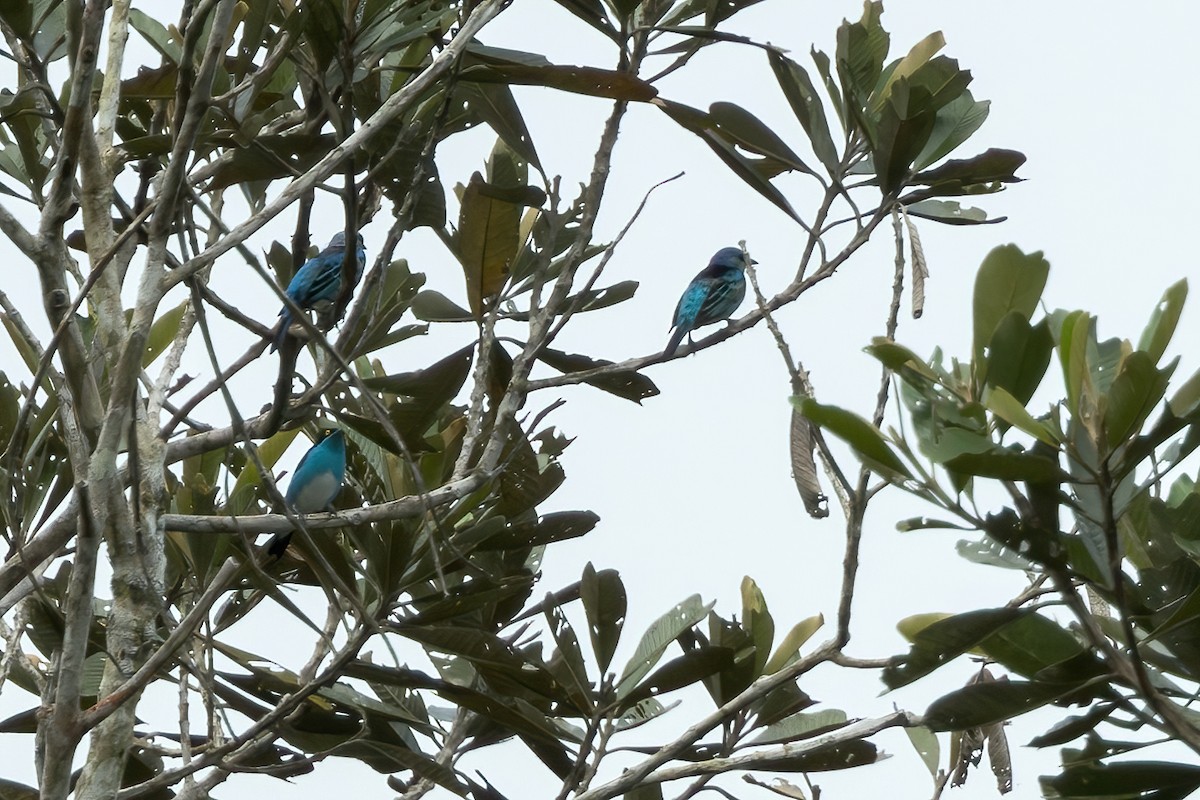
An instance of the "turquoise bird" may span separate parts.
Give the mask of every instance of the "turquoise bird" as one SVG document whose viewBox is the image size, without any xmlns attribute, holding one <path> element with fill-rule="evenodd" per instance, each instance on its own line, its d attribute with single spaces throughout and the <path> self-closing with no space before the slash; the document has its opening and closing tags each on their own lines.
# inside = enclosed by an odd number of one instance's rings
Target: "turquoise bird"
<svg viewBox="0 0 1200 800">
<path fill-rule="evenodd" d="M 678 303 L 671 326 L 674 330 L 664 351 L 664 355 L 669 356 L 674 353 L 684 337 L 690 334 L 694 329 L 726 319 L 734 313 L 743 300 L 746 292 L 746 282 L 745 275 L 746 257 L 740 247 L 726 247 L 716 253 L 705 268 L 694 277 L 685 290 Z"/>
<path fill-rule="evenodd" d="M 299 308 L 323 310 L 331 306 L 338 296 L 341 286 L 341 278 L 346 242 L 346 233 L 340 232 L 334 234 L 326 248 L 303 264 L 291 280 L 285 292 Z M 282 342 L 293 321 L 290 309 L 285 305 L 278 315 L 283 319 L 275 334 L 271 349 L 272 353 Z M 354 287 L 361 278 L 366 258 L 363 236 L 358 234 L 357 239 Z"/>
<path fill-rule="evenodd" d="M 341 430 L 334 430 L 307 451 L 298 464 L 285 493 L 285 502 L 289 509 L 299 514 L 306 514 L 324 511 L 333 511 L 332 503 L 341 491 L 344 482 L 346 463 L 345 435 Z M 274 556 L 281 556 L 292 536 L 292 531 L 276 536 L 268 543 L 267 552 Z"/>
</svg>

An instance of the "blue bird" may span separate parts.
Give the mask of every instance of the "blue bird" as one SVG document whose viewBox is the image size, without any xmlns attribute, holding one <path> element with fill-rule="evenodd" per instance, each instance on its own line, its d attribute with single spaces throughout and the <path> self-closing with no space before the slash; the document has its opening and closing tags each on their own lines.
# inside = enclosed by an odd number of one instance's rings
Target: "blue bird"
<svg viewBox="0 0 1200 800">
<path fill-rule="evenodd" d="M 346 236 L 344 232 L 337 232 L 331 239 L 326 248 L 303 264 L 289 283 L 286 293 L 299 308 L 324 310 L 331 306 L 338 296 L 341 285 L 341 272 L 345 249 Z M 280 312 L 282 320 L 271 347 L 272 353 L 282 343 L 292 322 L 292 316 L 289 308 L 285 306 Z M 354 285 L 361 279 L 366 257 L 363 235 L 357 234 L 356 263 Z"/>
<path fill-rule="evenodd" d="M 669 356 L 674 353 L 684 337 L 690 334 L 696 328 L 726 319 L 732 315 L 744 298 L 746 290 L 745 269 L 745 256 L 739 247 L 727 247 L 718 251 L 712 258 L 707 267 L 697 274 L 688 285 L 677 304 L 672 325 L 674 330 L 663 354 Z M 751 260 L 751 265 L 758 262 Z"/>
<path fill-rule="evenodd" d="M 345 437 L 341 430 L 334 430 L 307 451 L 298 464 L 285 494 L 285 503 L 293 511 L 302 515 L 322 511 L 333 511 L 332 504 L 342 489 L 346 465 Z M 273 538 L 267 545 L 267 552 L 280 557 L 286 548 L 292 534 L 288 532 Z"/>
</svg>

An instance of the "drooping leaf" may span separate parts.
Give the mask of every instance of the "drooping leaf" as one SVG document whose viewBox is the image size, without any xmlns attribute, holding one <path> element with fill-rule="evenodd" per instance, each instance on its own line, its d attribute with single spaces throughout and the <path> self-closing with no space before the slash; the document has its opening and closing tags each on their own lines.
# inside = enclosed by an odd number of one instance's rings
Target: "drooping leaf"
<svg viewBox="0 0 1200 800">
<path fill-rule="evenodd" d="M 792 407 L 789 430 L 790 436 L 789 447 L 792 475 L 806 512 L 811 518 L 820 519 L 829 516 L 828 500 L 822 491 L 817 474 L 816 461 L 814 453 L 816 444 L 812 423 L 802 415 L 798 408 Z"/>
<path fill-rule="evenodd" d="M 618 644 L 627 611 L 626 593 L 618 571 L 609 569 L 595 571 L 590 562 L 585 566 L 580 586 L 580 595 L 586 614 L 592 645 L 600 673 L 606 673 Z"/>
<path fill-rule="evenodd" d="M 184 301 L 177 306 L 162 313 L 154 321 L 147 339 L 147 349 L 143 359 L 143 367 L 148 366 L 170 346 L 178 332 L 188 301 Z"/>
<path fill-rule="evenodd" d="M 776 50 L 767 50 L 769 61 L 781 89 L 809 138 L 814 153 L 832 177 L 839 173 L 839 157 L 831 135 L 821 99 L 805 70 L 796 62 Z"/>
<path fill-rule="evenodd" d="M 744 149 L 772 159 L 793 169 L 811 173 L 812 171 L 779 136 L 757 117 L 747 110 L 736 104 L 729 102 L 717 102 L 710 105 L 709 116 L 721 134 L 737 145 Z"/>
<path fill-rule="evenodd" d="M 904 206 L 906 212 L 913 216 L 947 224 L 956 225 L 994 224 L 1006 221 L 1006 217 L 989 218 L 985 211 L 976 207 L 964 206 L 956 201 L 950 201 L 927 199 Z"/>
<path fill-rule="evenodd" d="M 583 380 L 584 382 L 615 395 L 639 403 L 646 398 L 658 395 L 659 391 L 652 380 L 636 372 L 621 372 L 612 374 L 600 375 Z M 538 353 L 538 359 L 557 370 L 567 374 L 611 366 L 614 362 L 573 353 L 568 353 L 548 348 L 542 348 Z"/>
<path fill-rule="evenodd" d="M 937 782 L 940 760 L 940 746 L 937 736 L 926 726 L 904 727 L 910 742 L 920 757 L 933 778 Z"/>
<path fill-rule="evenodd" d="M 835 407 L 821 404 L 811 398 L 793 398 L 792 401 L 808 419 L 838 436 L 853 448 L 857 456 L 868 466 L 886 476 L 894 479 L 898 478 L 911 479 L 912 475 L 904 464 L 886 443 L 881 432 L 868 421 L 851 412 Z"/>
<path fill-rule="evenodd" d="M 509 63 L 492 63 L 468 68 L 461 73 L 461 80 L 468 81 L 538 86 L 591 96 L 618 99 L 634 102 L 647 102 L 657 96 L 658 90 L 650 84 L 628 73 L 583 66 L 567 65 L 536 65 Z"/>
<path fill-rule="evenodd" d="M 801 219 L 781 192 L 753 166 L 751 162 L 737 151 L 735 144 L 720 128 L 710 115 L 691 107 L 657 97 L 653 102 L 680 125 L 700 137 L 741 179 L 798 223 Z"/>
</svg>

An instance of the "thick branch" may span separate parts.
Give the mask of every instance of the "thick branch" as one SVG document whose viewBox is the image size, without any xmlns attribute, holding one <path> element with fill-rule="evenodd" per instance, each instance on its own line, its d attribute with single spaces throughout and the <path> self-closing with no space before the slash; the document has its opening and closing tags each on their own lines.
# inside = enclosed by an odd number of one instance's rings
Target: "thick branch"
<svg viewBox="0 0 1200 800">
<path fill-rule="evenodd" d="M 487 476 L 478 472 L 430 491 L 423 496 L 411 496 L 354 510 L 313 514 L 303 517 L 308 530 L 331 528 L 422 516 L 430 507 L 441 506 L 471 494 L 486 482 Z M 206 516 L 166 514 L 160 518 L 164 530 L 183 531 L 194 533 L 227 533 L 242 532 L 248 535 L 289 532 L 296 527 L 285 515 L 269 514 L 246 516 Z"/>
</svg>

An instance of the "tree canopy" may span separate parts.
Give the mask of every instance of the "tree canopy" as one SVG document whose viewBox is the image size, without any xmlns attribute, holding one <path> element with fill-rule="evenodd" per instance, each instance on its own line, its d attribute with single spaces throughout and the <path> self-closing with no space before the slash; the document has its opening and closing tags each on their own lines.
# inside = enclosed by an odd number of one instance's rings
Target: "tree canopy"
<svg viewBox="0 0 1200 800">
<path fill-rule="evenodd" d="M 0 567 L 0 691 L 27 701 L 0 729 L 32 752 L 37 786 L 0 776 L 5 797 L 203 797 L 254 773 L 287 780 L 352 759 L 378 772 L 379 791 L 492 799 L 523 796 L 521 778 L 480 768 L 479 753 L 518 751 L 551 778 L 561 799 L 692 797 L 704 790 L 817 797 L 820 773 L 874 764 L 885 756 L 871 736 L 902 727 L 932 774 L 934 795 L 964 781 L 986 747 L 999 791 L 1012 788 L 1004 721 L 1035 708 L 1074 706 L 1035 745 L 1066 746 L 1062 773 L 1042 779 L 1048 797 L 1182 797 L 1200 786 L 1200 766 L 1124 758 L 1159 735 L 1200 753 L 1192 713 L 1195 548 L 1189 545 L 1193 480 L 1173 475 L 1196 446 L 1197 378 L 1168 389 L 1177 362 L 1163 362 L 1187 289 L 1171 286 L 1137 343 L 1102 339 L 1085 311 L 1038 313 L 1048 263 L 1011 245 L 998 248 L 979 267 L 969 362 L 925 359 L 897 342 L 902 316 L 921 316 L 927 267 L 919 230 L 1000 222 L 972 205 L 1020 180 L 1021 152 L 971 143 L 990 111 L 939 32 L 893 46 L 876 1 L 836 30 L 836 48 L 824 53 L 788 30 L 786 47 L 739 35 L 736 15 L 761 0 L 556 0 L 579 32 L 605 42 L 607 64 L 582 66 L 484 43 L 484 31 L 513 4 L 495 0 L 185 1 L 171 22 L 152 3 L 34 0 L 0 6 L 11 71 L 0 97 L 0 225 L 22 270 L 37 276 L 44 308 L 18 306 L 0 286 L 0 318 L 17 357 L 0 372 L 0 507 L 8 553 Z M 758 583 L 741 575 L 737 609 L 690 595 L 642 630 L 626 628 L 632 602 L 613 554 L 601 553 L 567 586 L 538 583 L 556 544 L 594 534 L 600 514 L 554 506 L 572 433 L 551 424 L 559 387 L 580 386 L 630 402 L 670 402 L 653 380 L 658 364 L 706 351 L 762 325 L 794 403 L 787 437 L 796 489 L 810 519 L 840 518 L 846 548 L 836 615 L 777 619 Z M 664 178 L 647 179 L 641 207 L 604 204 L 633 108 L 651 110 L 738 180 L 743 202 L 760 203 L 802 240 L 792 274 L 762 279 L 746 257 L 747 301 L 727 326 L 701 329 L 673 355 L 653 350 L 617 362 L 601 343 L 583 353 L 563 343 L 582 319 L 613 326 L 640 286 L 605 272 Z M 958 546 L 968 559 L 1028 573 L 1030 587 L 1006 606 L 898 620 L 912 650 L 888 659 L 848 651 L 867 505 L 882 490 L 905 491 L 938 508 L 904 529 L 956 526 L 979 533 Z M 824 403 L 779 312 L 829 285 L 870 240 L 894 241 L 890 300 L 869 353 L 880 362 L 878 391 L 857 412 Z M 897 689 L 964 655 L 984 660 L 976 679 L 924 708 L 864 717 L 852 697 L 811 697 L 804 682 L 816 668 L 869 671 Z M 569 143 L 592 156 L 587 182 L 564 182 L 522 118 L 522 87 L 584 97 L 608 112 L 591 141 Z M 714 49 L 748 51 L 793 127 L 770 126 L 738 96 L 683 102 L 668 87 Z M 346 479 L 331 513 L 296 514 L 278 467 L 330 428 L 346 434 Z M 324 240 L 317 229 L 366 235 L 367 264 L 356 287 L 353 252 L 338 263 L 340 287 L 311 318 L 285 288 Z M 446 253 L 437 276 L 401 257 L 409 240 L 435 236 Z M 270 288 L 279 302 L 260 309 L 213 288 L 228 276 Z M 601 210 L 626 221 L 607 242 L 596 231 Z M 900 387 L 903 427 L 889 425 L 893 385 Z M 1058 359 L 1065 399 L 1046 380 Z M 250 246 L 282 224 L 291 237 Z M 299 324 L 276 329 L 279 305 Z M 293 533 L 285 548 L 255 538 Z"/>
</svg>

